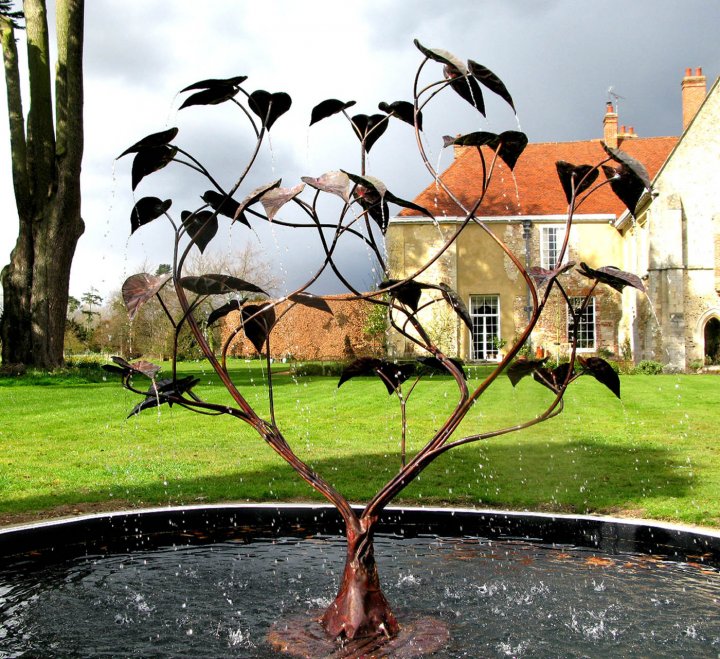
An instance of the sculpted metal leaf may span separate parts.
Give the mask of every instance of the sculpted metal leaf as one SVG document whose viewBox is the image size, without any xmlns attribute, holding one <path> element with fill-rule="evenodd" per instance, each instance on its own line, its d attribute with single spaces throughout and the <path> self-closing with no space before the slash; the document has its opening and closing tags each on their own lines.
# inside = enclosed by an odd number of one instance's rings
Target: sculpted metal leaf
<svg viewBox="0 0 720 659">
<path fill-rule="evenodd" d="M 449 136 L 444 137 L 444 146 L 456 145 L 461 146 L 473 146 L 477 147 L 486 146 L 496 151 L 498 155 L 507 165 L 512 170 L 515 166 L 519 157 L 527 146 L 528 140 L 527 136 L 523 133 L 519 131 L 506 131 L 498 135 L 496 134 L 484 131 L 480 131 L 453 138 Z"/>
<path fill-rule="evenodd" d="M 460 74 L 455 67 L 445 66 L 445 75 L 450 81 L 450 85 L 455 92 L 479 111 L 484 117 L 486 113 L 484 99 L 482 90 L 475 78 L 465 75 Z"/>
<path fill-rule="evenodd" d="M 417 129 L 422 131 L 422 114 L 420 110 L 415 115 L 415 108 L 413 104 L 407 101 L 396 101 L 390 104 L 383 102 L 379 103 L 378 108 L 382 111 L 403 121 L 414 127 L 417 120 Z"/>
<path fill-rule="evenodd" d="M 475 78 L 487 88 L 498 95 L 506 101 L 515 113 L 516 110 L 511 96 L 501 79 L 488 68 L 472 60 L 468 60 L 468 66 L 470 71 Z"/>
<path fill-rule="evenodd" d="M 171 278 L 171 275 L 154 276 L 147 273 L 140 273 L 131 276 L 125 280 L 122 286 L 121 293 L 130 319 L 132 320 L 142 306 L 159 292 Z"/>
<path fill-rule="evenodd" d="M 451 53 L 442 49 L 436 49 L 423 46 L 416 38 L 414 41 L 415 46 L 428 58 L 446 65 L 450 65 L 459 71 L 463 75 L 467 74 L 468 70 L 462 60 L 461 60 Z"/>
<path fill-rule="evenodd" d="M 208 274 L 199 276 L 187 276 L 180 279 L 180 284 L 188 290 L 200 295 L 206 295 L 223 294 L 239 292 L 253 292 L 267 295 L 267 293 L 259 287 L 253 284 L 233 276 L 220 274 Z"/>
<path fill-rule="evenodd" d="M 290 109 L 292 102 L 291 97 L 285 92 L 270 93 L 264 90 L 257 90 L 251 94 L 248 100 L 248 104 L 250 108 L 255 114 L 259 116 L 268 131 L 271 129 L 277 119 L 284 114 Z"/>
<path fill-rule="evenodd" d="M 245 302 L 245 298 L 239 300 L 235 299 L 213 310 L 208 316 L 207 325 L 210 326 L 220 319 L 226 316 L 233 311 L 240 310 L 241 306 Z"/>
<path fill-rule="evenodd" d="M 229 196 L 221 194 L 213 190 L 208 190 L 201 197 L 208 205 L 220 215 L 234 219 L 240 205 L 236 200 Z M 240 221 L 249 226 L 245 218 L 241 216 Z"/>
<path fill-rule="evenodd" d="M 131 212 L 131 234 L 135 232 L 139 227 L 150 222 L 166 213 L 172 204 L 172 200 L 168 199 L 164 201 L 156 197 L 143 197 L 136 203 Z"/>
<path fill-rule="evenodd" d="M 392 394 L 401 384 L 415 373 L 415 365 L 411 363 L 398 364 L 384 360 L 369 357 L 366 357 L 356 360 L 344 368 L 338 383 L 338 387 L 348 380 L 354 377 L 366 375 L 378 375 L 384 383 L 389 394 Z"/>
<path fill-rule="evenodd" d="M 229 100 L 238 94 L 239 88 L 233 85 L 227 84 L 220 84 L 204 89 L 193 94 L 182 103 L 179 109 L 181 110 L 190 106 L 203 105 L 216 105 Z"/>
<path fill-rule="evenodd" d="M 198 89 L 212 89 L 223 88 L 228 86 L 237 87 L 248 78 L 247 76 L 237 76 L 229 78 L 221 79 L 214 78 L 206 79 L 193 83 L 182 89 L 180 93 Z"/>
<path fill-rule="evenodd" d="M 487 146 L 491 148 L 496 149 L 500 142 L 498 134 L 484 131 L 479 131 L 456 137 L 444 136 L 444 148 L 451 145 L 466 146 Z"/>
<path fill-rule="evenodd" d="M 349 194 L 350 182 L 348 175 L 342 171 L 332 171 L 324 174 L 317 178 L 309 177 L 300 177 L 303 182 L 318 190 L 336 195 L 342 198 L 345 202 L 349 202 L 350 198 Z"/>
<path fill-rule="evenodd" d="M 342 372 L 338 384 L 338 388 L 345 382 L 354 377 L 375 374 L 375 371 L 380 365 L 382 363 L 380 359 L 369 357 L 363 357 L 354 361 L 345 367 Z"/>
<path fill-rule="evenodd" d="M 137 186 L 144 177 L 167 166 L 173 159 L 177 152 L 177 148 L 168 146 L 151 146 L 138 150 L 133 161 L 131 174 L 132 180 L 132 190 L 135 190 Z"/>
<path fill-rule="evenodd" d="M 193 213 L 184 210 L 181 215 L 183 225 L 194 243 L 202 253 L 216 234 L 218 230 L 218 226 L 217 213 L 212 211 L 204 210 Z"/>
<path fill-rule="evenodd" d="M 461 361 L 457 359 L 445 357 L 445 362 L 433 356 L 424 357 L 418 358 L 418 362 L 425 368 L 437 373 L 444 375 L 448 375 L 450 371 L 446 365 L 447 361 L 460 371 L 466 381 L 468 377 Z"/>
<path fill-rule="evenodd" d="M 403 363 L 399 364 L 392 362 L 382 360 L 380 365 L 375 370 L 376 374 L 380 377 L 388 392 L 389 395 L 398 390 L 399 386 L 405 381 L 414 375 L 416 371 L 416 367 L 414 363 Z"/>
<path fill-rule="evenodd" d="M 161 369 L 161 367 L 150 362 L 142 360 L 131 363 L 118 356 L 113 356 L 112 360 L 127 373 L 134 373 L 143 375 L 151 379 L 154 378 Z"/>
<path fill-rule="evenodd" d="M 500 145 L 497 151 L 498 155 L 507 165 L 512 170 L 513 170 L 520 156 L 525 149 L 528 143 L 528 139 L 526 135 L 519 131 L 505 131 L 499 135 Z"/>
<path fill-rule="evenodd" d="M 241 310 L 243 325 L 243 330 L 246 336 L 254 346 L 258 353 L 261 353 L 264 345 L 275 322 L 276 318 L 275 312 L 273 306 L 251 305 L 246 305 Z"/>
<path fill-rule="evenodd" d="M 565 161 L 556 161 L 556 167 L 559 178 L 569 205 L 573 197 L 573 189 L 574 187 L 576 197 L 591 186 L 600 174 L 597 168 L 589 165 L 574 165 Z"/>
<path fill-rule="evenodd" d="M 627 170 L 637 177 L 644 187 L 649 190 L 651 187 L 651 181 L 648 173 L 643 164 L 620 149 L 615 149 L 608 146 L 603 141 L 602 145 L 607 154 L 616 162 L 620 164 L 623 169 Z"/>
<path fill-rule="evenodd" d="M 127 149 L 117 157 L 118 159 L 130 153 L 136 153 L 145 148 L 163 146 L 169 144 L 176 136 L 179 130 L 176 126 L 169 129 L 148 135 Z"/>
<path fill-rule="evenodd" d="M 412 202 L 397 197 L 388 190 L 384 183 L 375 177 L 358 175 L 345 172 L 352 182 L 356 183 L 355 198 L 360 204 L 380 226 L 383 233 L 387 230 L 389 219 L 389 210 L 387 202 L 393 203 L 402 207 L 415 210 L 431 218 L 435 217 L 428 210 Z"/>
<path fill-rule="evenodd" d="M 133 408 L 128 417 L 139 414 L 142 410 L 153 408 L 166 403 L 171 407 L 173 403 L 173 399 L 183 397 L 181 396 L 189 391 L 201 381 L 193 376 L 187 376 L 177 380 L 173 380 L 169 378 L 156 381 L 148 388 L 145 399 Z"/>
<path fill-rule="evenodd" d="M 636 275 L 622 270 L 614 266 L 605 266 L 600 268 L 594 269 L 590 267 L 585 263 L 581 262 L 578 272 L 587 277 L 593 279 L 610 286 L 621 293 L 625 286 L 631 286 L 643 292 L 646 290 L 642 280 Z"/>
<path fill-rule="evenodd" d="M 355 105 L 355 101 L 344 102 L 337 99 L 328 99 L 321 102 L 312 109 L 311 116 L 310 126 L 320 121 Z"/>
<path fill-rule="evenodd" d="M 597 357 L 588 357 L 590 358 L 577 357 L 582 367 L 583 372 L 592 376 L 611 390 L 616 397 L 620 398 L 620 380 L 618 375 L 609 363 L 604 359 Z"/>
<path fill-rule="evenodd" d="M 444 298 L 453 309 L 460 317 L 466 325 L 472 332 L 473 329 L 473 324 L 467 307 L 456 291 L 455 291 L 445 283 L 441 283 L 436 286 L 442 293 Z"/>
<path fill-rule="evenodd" d="M 539 369 L 544 367 L 544 365 L 547 361 L 547 358 L 536 360 L 530 360 L 523 357 L 519 357 L 506 369 L 506 374 L 514 388 L 520 380 Z"/>
<path fill-rule="evenodd" d="M 545 386 L 555 393 L 559 393 L 564 384 L 574 375 L 574 368 L 571 373 L 571 367 L 570 363 L 564 363 L 551 370 L 541 366 L 536 368 L 532 371 L 533 379 Z"/>
<path fill-rule="evenodd" d="M 251 205 L 259 201 L 266 193 L 275 188 L 279 187 L 282 179 L 279 179 L 271 183 L 260 186 L 252 191 L 237 207 L 233 220 L 239 220 L 245 224 L 249 224 L 245 216 L 245 210 Z"/>
<path fill-rule="evenodd" d="M 610 183 L 611 188 L 614 193 L 622 202 L 633 217 L 635 217 L 637 204 L 644 192 L 648 189 L 639 177 L 630 170 L 621 165 L 617 168 L 606 165 L 602 165 L 602 169 Z"/>
<path fill-rule="evenodd" d="M 539 290 L 548 285 L 549 283 L 560 275 L 574 268 L 576 264 L 574 261 L 570 261 L 552 270 L 546 269 L 538 266 L 534 266 L 528 269 L 528 273 L 535 283 L 537 288 Z"/>
<path fill-rule="evenodd" d="M 414 311 L 418 311 L 419 302 L 424 285 L 411 279 L 400 284 L 402 280 L 390 279 L 382 282 L 378 285 L 378 289 L 383 290 L 393 287 L 389 292 L 391 296 L 412 309 Z"/>
<path fill-rule="evenodd" d="M 365 151 L 369 153 L 372 147 L 384 132 L 387 128 L 388 123 L 386 115 L 374 114 L 369 116 L 365 114 L 359 114 L 352 117 L 351 120 L 357 131 L 358 138 L 364 145 Z"/>
<path fill-rule="evenodd" d="M 263 195 L 260 200 L 269 220 L 272 221 L 277 214 L 280 208 L 300 194 L 304 190 L 305 184 L 299 184 L 291 188 L 275 188 L 270 190 Z"/>
<path fill-rule="evenodd" d="M 615 162 L 619 163 L 618 167 L 603 166 L 603 170 L 610 183 L 612 190 L 623 203 L 631 214 L 635 215 L 637 203 L 644 192 L 651 190 L 651 182 L 647 171 L 641 163 L 621 150 L 609 147 L 603 143 L 603 147 L 607 153 Z"/>
<path fill-rule="evenodd" d="M 324 298 L 307 293 L 297 293 L 287 297 L 289 301 L 308 307 L 313 308 L 332 314 L 332 310 Z"/>
</svg>

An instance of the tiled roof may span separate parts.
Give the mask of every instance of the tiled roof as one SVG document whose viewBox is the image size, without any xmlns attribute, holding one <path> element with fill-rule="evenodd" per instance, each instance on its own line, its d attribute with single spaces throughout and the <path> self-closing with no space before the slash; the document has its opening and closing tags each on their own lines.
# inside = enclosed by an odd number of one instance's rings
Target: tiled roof
<svg viewBox="0 0 720 659">
<path fill-rule="evenodd" d="M 482 216 L 561 215 L 567 213 L 567 202 L 558 178 L 555 162 L 562 159 L 575 165 L 587 164 L 594 165 L 607 158 L 599 140 L 528 144 L 518 161 L 513 172 L 499 159 L 485 200 L 476 214 Z M 460 149 L 453 162 L 440 177 L 466 208 L 471 208 L 480 192 L 482 179 L 481 160 L 475 147 L 465 147 Z M 643 164 L 652 179 L 678 141 L 677 137 L 627 138 L 618 147 Z M 463 216 L 464 212 L 436 184 L 431 184 L 414 201 L 432 212 L 439 218 L 443 216 Z M 583 214 L 621 214 L 626 209 L 608 187 L 604 186 L 576 211 Z M 400 216 L 416 216 L 418 212 L 405 209 Z M 490 162 L 493 153 L 485 151 L 486 163 Z M 606 178 L 601 171 L 598 182 Z"/>
</svg>

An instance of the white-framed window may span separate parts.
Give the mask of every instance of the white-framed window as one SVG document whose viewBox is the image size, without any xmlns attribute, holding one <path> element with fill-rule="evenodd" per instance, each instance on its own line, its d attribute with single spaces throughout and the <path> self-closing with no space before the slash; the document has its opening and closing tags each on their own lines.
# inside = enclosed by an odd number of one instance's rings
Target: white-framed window
<svg viewBox="0 0 720 659">
<path fill-rule="evenodd" d="M 558 259 L 566 234 L 566 229 L 565 225 L 553 225 L 549 226 L 540 226 L 540 264 L 542 268 L 549 269 L 553 269 L 557 263 Z M 569 249 L 566 250 L 561 263 L 567 263 Z"/>
<path fill-rule="evenodd" d="M 499 295 L 470 295 L 469 311 L 472 321 L 472 330 L 470 340 L 470 359 L 488 361 L 498 359 L 498 341 L 500 337 L 500 304 Z"/>
<path fill-rule="evenodd" d="M 568 311 L 568 341 L 572 342 L 575 335 L 577 335 L 577 347 L 578 351 L 594 351 L 596 346 L 596 315 L 595 298 L 591 297 L 583 312 L 578 319 L 577 323 L 573 325 L 573 320 L 572 315 Z M 575 311 L 580 309 L 584 301 L 585 297 L 570 297 L 570 301 Z"/>
</svg>

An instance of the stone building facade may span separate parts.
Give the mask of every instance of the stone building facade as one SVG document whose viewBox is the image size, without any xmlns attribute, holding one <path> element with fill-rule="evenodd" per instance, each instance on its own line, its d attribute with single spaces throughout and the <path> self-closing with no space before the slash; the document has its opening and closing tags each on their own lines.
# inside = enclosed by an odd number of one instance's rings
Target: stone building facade
<svg viewBox="0 0 720 659">
<path fill-rule="evenodd" d="M 641 199 L 636 220 L 626 213 L 615 223 L 623 238 L 626 267 L 644 277 L 648 291 L 647 296 L 639 296 L 628 291 L 624 292 L 623 315 L 620 331 L 630 343 L 637 358 L 658 360 L 676 369 L 693 368 L 703 363 L 720 363 L 720 85 L 717 80 L 709 92 L 705 95 L 705 80 L 700 70 L 688 71 L 682 88 L 690 108 L 684 115 L 686 123 L 682 136 L 653 181 L 653 192 Z"/>
<path fill-rule="evenodd" d="M 640 200 L 635 221 L 606 185 L 595 194 L 575 213 L 567 258 L 596 267 L 611 265 L 639 274 L 647 281 L 647 300 L 627 289 L 622 295 L 606 287 L 598 287 L 577 331 L 581 337 L 580 351 L 661 361 L 673 368 L 686 368 L 698 360 L 720 358 L 720 314 L 717 291 L 720 280 L 720 179 L 720 94 L 717 83 L 708 95 L 702 71 L 688 72 L 682 82 L 683 132 L 681 136 L 640 138 L 632 127 L 618 126 L 618 116 L 610 102 L 605 109 L 602 141 L 644 163 L 653 182 L 653 193 Z M 469 360 L 496 360 L 503 344 L 520 334 L 528 315 L 528 288 L 518 270 L 492 239 L 491 233 L 504 241 L 524 266 L 548 266 L 562 241 L 568 206 L 556 172 L 555 161 L 594 165 L 607 158 L 599 139 L 577 142 L 529 144 L 512 172 L 499 160 L 490 187 L 477 215 L 487 229 L 471 224 L 422 279 L 451 286 L 467 304 L 474 324 L 471 332 L 463 324 L 440 303 L 425 311 L 427 325 L 445 329 L 448 353 Z M 393 278 L 408 276 L 463 222 L 462 206 L 471 207 L 480 192 L 483 166 L 475 148 L 458 147 L 452 165 L 439 177 L 455 196 L 455 201 L 433 183 L 414 200 L 440 218 L 436 223 L 412 211 L 404 211 L 389 223 L 387 244 Z M 569 347 L 568 315 L 564 301 L 552 299 L 544 320 L 532 336 L 533 347 L 542 346 L 548 353 L 562 355 Z M 573 273 L 563 276 L 569 296 L 585 294 L 590 281 Z M 401 356 L 413 351 L 412 344 L 395 335 L 390 344 L 394 353 Z"/>
</svg>

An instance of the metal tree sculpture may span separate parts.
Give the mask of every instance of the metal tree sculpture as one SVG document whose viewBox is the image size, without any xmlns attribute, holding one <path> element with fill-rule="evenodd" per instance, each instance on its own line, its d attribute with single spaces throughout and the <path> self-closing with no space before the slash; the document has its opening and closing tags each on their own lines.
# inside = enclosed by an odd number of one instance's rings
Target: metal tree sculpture
<svg viewBox="0 0 720 659">
<path fill-rule="evenodd" d="M 582 263 L 577 272 L 593 281 L 581 305 L 572 304 L 559 276 L 575 266 L 564 261 L 575 209 L 600 186 L 609 185 L 632 212 L 640 195 L 650 185 L 643 167 L 622 152 L 607 148 L 608 159 L 596 165 L 557 163 L 558 174 L 568 200 L 565 240 L 554 268 L 526 267 L 478 216 L 499 157 L 511 170 L 527 145 L 527 136 L 514 130 L 502 133 L 476 132 L 445 140 L 445 144 L 476 147 L 483 167 L 480 194 L 469 207 L 463 205 L 430 164 L 420 137 L 423 112 L 447 86 L 484 116 L 483 90 L 496 93 L 514 109 L 512 98 L 498 76 L 472 60 L 465 63 L 446 51 L 428 48 L 415 41 L 423 56 L 415 77 L 412 102 L 379 103 L 380 114 L 347 114 L 354 101 L 325 100 L 313 109 L 310 124 L 341 114 L 345 116 L 361 145 L 360 174 L 334 170 L 290 188 L 281 188 L 279 180 L 251 191 L 240 203 L 233 196 L 244 184 L 270 129 L 292 106 L 288 94 L 245 90 L 246 76 L 198 81 L 181 91 L 191 92 L 180 108 L 233 102 L 240 108 L 257 138 L 247 164 L 233 186 L 226 190 L 196 158 L 176 144 L 177 127 L 149 135 L 120 155 L 133 154 L 132 181 L 133 191 L 146 176 L 172 163 L 193 169 L 211 184 L 195 211 L 181 211 L 179 221 L 170 215 L 171 199 L 140 197 L 131 212 L 131 232 L 156 219 L 167 218 L 174 232 L 172 273 L 162 276 L 135 274 L 121 288 L 130 317 L 154 295 L 159 299 L 177 335 L 187 327 L 232 398 L 233 405 L 202 400 L 193 390 L 197 379 L 177 376 L 177 349 L 170 377 L 158 380 L 159 367 L 143 360 L 132 364 L 116 356 L 108 369 L 121 374 L 124 387 L 144 396 L 133 413 L 167 403 L 202 413 L 229 415 L 251 426 L 304 480 L 336 507 L 345 522 L 347 544 L 346 564 L 337 596 L 321 618 L 328 637 L 345 641 L 362 638 L 390 639 L 401 629 L 381 588 L 373 552 L 373 537 L 381 511 L 434 460 L 451 449 L 536 425 L 560 413 L 565 389 L 582 374 L 590 374 L 619 396 L 619 378 L 607 362 L 597 357 L 576 358 L 576 338 L 571 345 L 569 362 L 552 369 L 544 359 L 533 360 L 516 357 L 538 322 L 553 289 L 565 299 L 571 319 L 577 324 L 596 286 L 604 283 L 620 291 L 627 285 L 644 290 L 639 278 L 611 267 L 592 268 Z M 241 331 L 269 362 L 271 334 L 278 321 L 277 304 L 304 305 L 331 312 L 326 298 L 308 293 L 308 288 L 328 269 L 345 285 L 351 298 L 386 306 L 392 327 L 423 354 L 423 367 L 449 373 L 457 384 L 457 401 L 442 425 L 415 454 L 405 455 L 405 402 L 417 379 L 403 397 L 401 384 L 416 374 L 411 366 L 373 358 L 360 359 L 345 367 L 339 385 L 357 375 L 376 374 L 401 401 L 403 426 L 401 468 L 359 512 L 341 493 L 300 459 L 286 440 L 275 412 L 271 372 L 268 364 L 269 418 L 263 418 L 236 385 L 225 366 L 230 343 Z M 469 326 L 471 317 L 459 295 L 446 285 L 420 279 L 470 224 L 485 232 L 514 264 L 530 291 L 532 311 L 522 332 L 488 377 L 471 391 L 460 363 L 442 352 L 420 320 L 420 312 L 432 304 L 446 304 Z M 410 209 L 434 219 L 432 211 L 393 195 L 385 184 L 366 173 L 366 156 L 394 118 L 414 127 L 420 156 L 438 186 L 465 212 L 461 223 L 425 264 L 409 277 L 393 280 L 385 262 L 382 241 L 390 220 L 389 203 Z M 280 300 L 273 300 L 257 285 L 222 273 L 184 276 L 184 264 L 193 247 L 203 251 L 215 236 L 221 216 L 247 225 L 260 219 L 295 230 L 304 227 L 315 231 L 324 254 L 313 277 Z M 503 371 L 514 385 L 528 375 L 552 391 L 553 398 L 544 411 L 516 425 L 460 436 L 455 433 L 470 409 Z M 360 240 L 375 257 L 385 278 L 373 293 L 357 291 L 345 277 L 335 252 L 341 239 Z M 241 321 L 217 357 L 207 342 L 197 311 L 210 298 L 222 300 L 207 320 L 209 324 L 239 310 Z M 321 218 L 318 203 L 323 194 L 341 199 L 336 221 Z M 297 206 L 306 219 L 295 221 L 278 217 L 288 203 Z M 175 318 L 162 298 L 169 291 L 176 296 L 182 313 Z M 439 63 L 440 77 L 421 88 L 420 77 Z M 150 389 L 138 388 L 133 381 L 141 376 L 151 379 Z M 596 183 L 601 168 L 607 177 Z"/>
</svg>

